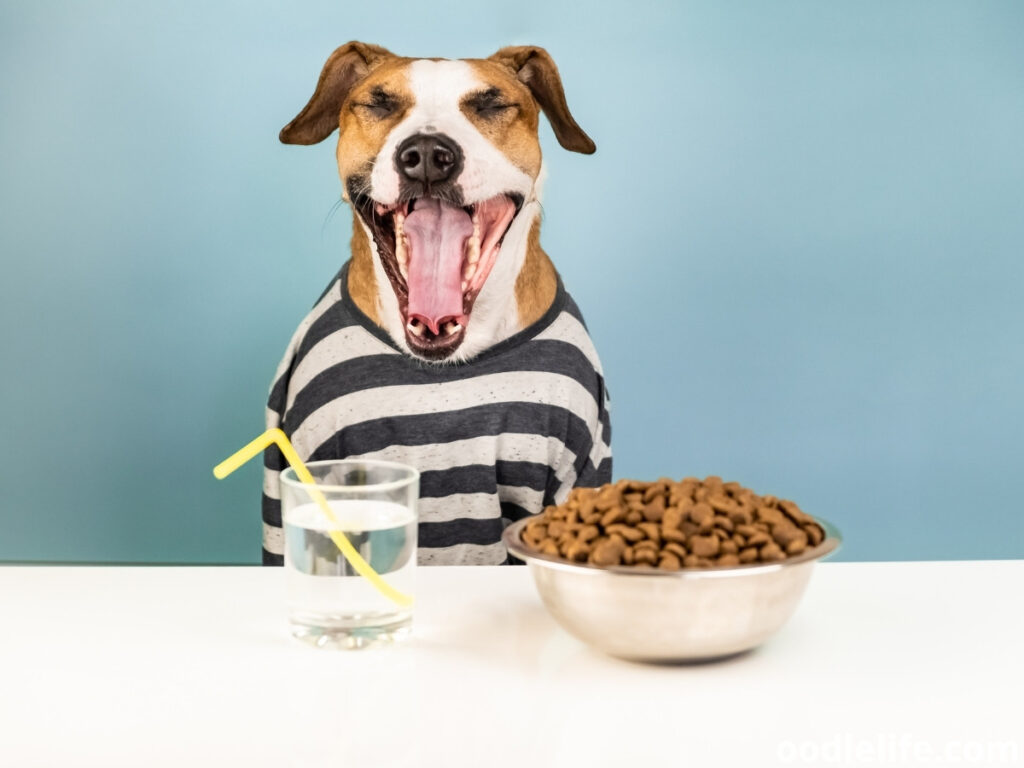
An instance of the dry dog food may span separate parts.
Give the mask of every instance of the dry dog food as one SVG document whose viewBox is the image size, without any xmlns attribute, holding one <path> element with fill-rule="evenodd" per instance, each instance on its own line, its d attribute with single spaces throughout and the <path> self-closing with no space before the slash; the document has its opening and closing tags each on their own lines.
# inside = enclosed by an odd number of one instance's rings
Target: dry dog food
<svg viewBox="0 0 1024 768">
<path fill-rule="evenodd" d="M 688 477 L 679 482 L 665 478 L 652 483 L 626 479 L 597 488 L 574 488 L 563 505 L 550 506 L 527 523 L 522 534 L 523 543 L 534 551 L 576 562 L 602 566 L 644 566 L 672 570 L 781 561 L 820 544 L 825 536 L 821 526 L 792 502 L 768 495 L 760 496 L 734 482 L 725 482 L 711 475 L 702 481 Z"/>
</svg>

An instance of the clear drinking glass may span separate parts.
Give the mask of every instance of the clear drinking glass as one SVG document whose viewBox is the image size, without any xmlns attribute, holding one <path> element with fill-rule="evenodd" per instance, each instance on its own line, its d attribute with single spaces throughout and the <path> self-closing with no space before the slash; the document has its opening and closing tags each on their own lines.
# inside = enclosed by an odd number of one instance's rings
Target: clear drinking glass
<svg viewBox="0 0 1024 768">
<path fill-rule="evenodd" d="M 407 634 L 411 629 L 412 609 L 397 604 L 354 570 L 328 532 L 340 530 L 369 565 L 393 588 L 408 595 L 413 595 L 416 564 L 419 474 L 413 467 L 393 462 L 355 459 L 310 462 L 306 465 L 338 522 L 332 524 L 291 467 L 281 472 L 281 492 L 289 618 L 293 636 L 317 646 L 360 648 L 380 642 L 388 642 Z"/>
</svg>

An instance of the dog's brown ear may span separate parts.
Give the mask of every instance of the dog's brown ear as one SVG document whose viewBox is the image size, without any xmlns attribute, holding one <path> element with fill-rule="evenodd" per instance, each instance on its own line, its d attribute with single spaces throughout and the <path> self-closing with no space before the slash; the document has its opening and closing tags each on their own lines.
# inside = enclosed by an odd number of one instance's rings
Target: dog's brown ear
<svg viewBox="0 0 1024 768">
<path fill-rule="evenodd" d="M 568 108 L 561 79 L 554 61 L 545 49 L 534 46 L 514 46 L 503 48 L 488 58 L 512 69 L 518 79 L 528 87 L 549 121 L 560 144 L 568 150 L 591 155 L 596 149 L 595 144 L 576 122 Z"/>
<path fill-rule="evenodd" d="M 338 127 L 340 109 L 352 88 L 361 80 L 384 58 L 393 54 L 381 47 L 356 41 L 352 41 L 337 48 L 327 60 L 321 72 L 315 92 L 301 112 L 281 130 L 279 138 L 282 143 L 308 145 L 319 143 Z"/>
</svg>

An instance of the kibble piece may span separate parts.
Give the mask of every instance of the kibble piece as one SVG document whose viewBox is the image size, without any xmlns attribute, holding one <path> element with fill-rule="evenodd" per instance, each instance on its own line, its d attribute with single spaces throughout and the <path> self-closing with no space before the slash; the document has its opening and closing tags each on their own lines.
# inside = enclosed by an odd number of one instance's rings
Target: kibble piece
<svg viewBox="0 0 1024 768">
<path fill-rule="evenodd" d="M 821 543 L 824 538 L 823 529 L 815 523 L 805 526 L 804 529 L 808 536 L 811 546 L 816 546 Z"/>
<path fill-rule="evenodd" d="M 749 524 L 753 518 L 751 508 L 747 506 L 738 506 L 728 514 L 730 519 L 735 525 Z"/>
<path fill-rule="evenodd" d="M 794 502 L 787 500 L 781 500 L 777 503 L 779 508 L 796 522 L 804 522 L 808 517 Z"/>
<path fill-rule="evenodd" d="M 806 539 L 794 539 L 785 547 L 785 551 L 788 556 L 794 556 L 803 553 L 807 547 L 807 540 Z"/>
<path fill-rule="evenodd" d="M 644 520 L 643 515 L 641 511 L 633 509 L 628 512 L 625 518 L 625 522 L 630 525 L 635 525 Z"/>
<path fill-rule="evenodd" d="M 678 530 L 681 522 L 683 521 L 683 511 L 676 507 L 669 507 L 665 512 L 662 518 L 661 523 L 663 530 L 668 529 L 673 529 Z"/>
<path fill-rule="evenodd" d="M 599 523 L 603 514 L 595 509 L 589 514 L 580 513 L 580 517 L 583 524 L 590 525 Z"/>
<path fill-rule="evenodd" d="M 747 538 L 747 545 L 750 546 L 758 547 L 766 545 L 771 542 L 771 538 L 767 532 L 763 531 L 758 531 L 751 536 Z"/>
<path fill-rule="evenodd" d="M 668 502 L 669 506 L 676 507 L 684 504 L 687 506 L 692 505 L 693 501 L 692 497 L 693 487 L 684 483 L 671 485 L 669 489 Z"/>
<path fill-rule="evenodd" d="M 617 507 L 609 510 L 602 514 L 600 521 L 601 526 L 606 528 L 607 526 L 623 521 L 626 515 L 626 510 L 620 507 Z"/>
<path fill-rule="evenodd" d="M 603 512 L 615 507 L 622 506 L 623 502 L 621 490 L 614 486 L 604 486 L 599 491 L 594 501 L 596 508 Z"/>
<path fill-rule="evenodd" d="M 722 554 L 715 560 L 715 564 L 721 566 L 732 566 L 741 564 L 737 554 Z"/>
<path fill-rule="evenodd" d="M 644 507 L 642 513 L 646 521 L 651 522 L 661 522 L 666 511 L 664 496 L 658 495 Z"/>
<path fill-rule="evenodd" d="M 622 557 L 622 563 L 625 565 L 633 565 L 635 561 L 634 558 L 634 550 L 632 546 L 628 546 L 623 550 Z"/>
<path fill-rule="evenodd" d="M 578 507 L 581 513 L 581 516 L 588 516 L 595 512 L 596 510 L 595 498 L 592 496 L 588 496 L 579 500 L 579 505 Z"/>
<path fill-rule="evenodd" d="M 688 542 L 690 550 L 696 555 L 702 557 L 712 557 L 718 555 L 720 548 L 720 543 L 717 537 L 696 535 L 692 537 Z"/>
<path fill-rule="evenodd" d="M 760 557 L 762 560 L 767 562 L 781 560 L 785 558 L 785 554 L 779 546 L 773 542 L 770 542 L 762 547 L 760 551 Z"/>
<path fill-rule="evenodd" d="M 658 563 L 658 567 L 663 570 L 679 570 L 682 566 L 681 560 L 674 554 L 666 551 L 662 553 Z"/>
<path fill-rule="evenodd" d="M 706 520 L 712 520 L 714 516 L 714 512 L 711 506 L 705 502 L 699 502 L 689 509 L 688 516 L 690 520 L 699 525 Z"/>
<path fill-rule="evenodd" d="M 720 550 L 723 555 L 735 555 L 739 553 L 739 548 L 736 543 L 731 538 L 721 541 Z"/>
<path fill-rule="evenodd" d="M 802 551 L 809 545 L 809 538 L 806 532 L 802 529 L 798 528 L 795 536 L 782 548 L 787 549 L 791 546 L 799 546 L 800 551 Z"/>
<path fill-rule="evenodd" d="M 675 542 L 682 544 L 686 542 L 686 537 L 680 530 L 662 527 L 661 531 L 661 535 L 664 540 Z"/>
<path fill-rule="evenodd" d="M 806 534 L 798 527 L 789 520 L 784 522 L 771 525 L 771 533 L 772 537 L 780 546 L 784 548 L 793 540 L 803 538 L 806 542 Z"/>
<path fill-rule="evenodd" d="M 716 511 L 727 514 L 737 509 L 737 504 L 723 492 L 711 495 L 708 500 L 709 505 Z"/>
<path fill-rule="evenodd" d="M 547 525 L 541 522 L 535 521 L 527 525 L 524 529 L 523 537 L 526 542 L 536 547 L 547 535 Z"/>
<path fill-rule="evenodd" d="M 785 517 L 779 510 L 764 506 L 760 506 L 755 511 L 755 519 L 759 521 L 771 524 L 785 522 Z"/>
<path fill-rule="evenodd" d="M 668 542 L 665 546 L 663 551 L 672 553 L 681 559 L 685 558 L 689 554 L 685 547 L 676 542 Z"/>
<path fill-rule="evenodd" d="M 644 538 L 644 534 L 640 529 L 630 526 L 622 524 L 616 524 L 606 527 L 608 534 L 617 533 L 630 543 L 635 543 L 640 541 Z"/>
<path fill-rule="evenodd" d="M 758 550 L 754 547 L 749 547 L 740 551 L 738 555 L 739 562 L 745 564 L 757 561 L 759 555 Z"/>
<path fill-rule="evenodd" d="M 581 542 L 576 542 L 569 547 L 566 553 L 566 557 L 571 560 L 577 562 L 586 562 L 591 552 L 591 548 L 588 544 Z"/>
<path fill-rule="evenodd" d="M 648 565 L 655 565 L 658 561 L 657 551 L 653 549 L 645 548 L 634 550 L 634 559 L 636 564 L 644 563 Z"/>
<path fill-rule="evenodd" d="M 636 527 L 640 530 L 651 540 L 660 546 L 661 540 L 660 526 L 653 522 L 643 522 L 636 525 Z"/>
<path fill-rule="evenodd" d="M 605 567 L 619 564 L 623 552 L 626 548 L 611 539 L 594 548 L 589 558 L 593 564 Z"/>
</svg>

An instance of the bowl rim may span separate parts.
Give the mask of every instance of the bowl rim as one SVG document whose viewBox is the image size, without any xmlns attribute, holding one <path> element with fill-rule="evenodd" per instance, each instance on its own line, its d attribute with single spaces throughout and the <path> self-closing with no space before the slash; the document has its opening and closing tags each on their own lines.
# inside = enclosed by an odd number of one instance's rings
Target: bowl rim
<svg viewBox="0 0 1024 768">
<path fill-rule="evenodd" d="M 561 558 L 529 550 L 521 541 L 521 532 L 528 522 L 541 515 L 533 515 L 512 523 L 503 531 L 502 540 L 509 553 L 531 565 L 536 564 L 548 568 L 579 573 L 600 574 L 618 574 L 636 577 L 653 577 L 683 579 L 729 577 L 776 571 L 825 558 L 835 553 L 842 544 L 842 536 L 838 528 L 828 521 L 814 515 L 814 520 L 824 529 L 826 537 L 819 545 L 799 555 L 776 562 L 690 568 L 670 571 L 648 566 L 617 566 L 605 567 L 582 563 L 570 562 Z"/>
</svg>

